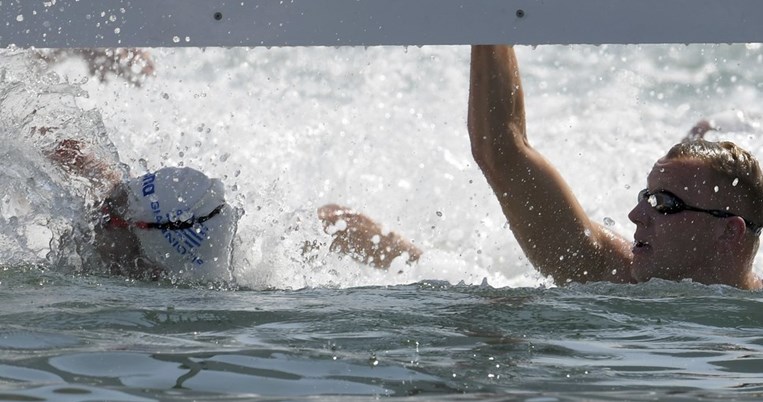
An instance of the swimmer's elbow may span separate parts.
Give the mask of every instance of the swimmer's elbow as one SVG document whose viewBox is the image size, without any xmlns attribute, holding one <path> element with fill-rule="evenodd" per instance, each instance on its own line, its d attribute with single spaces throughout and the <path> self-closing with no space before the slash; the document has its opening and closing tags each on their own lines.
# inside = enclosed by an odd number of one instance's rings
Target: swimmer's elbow
<svg viewBox="0 0 763 402">
<path fill-rule="evenodd" d="M 517 133 L 518 128 L 514 127 L 509 127 L 504 134 L 483 134 L 479 132 L 472 132 L 471 150 L 473 158 L 480 169 L 487 174 L 500 172 L 505 173 L 533 161 L 532 154 L 534 152 L 524 135 Z"/>
</svg>

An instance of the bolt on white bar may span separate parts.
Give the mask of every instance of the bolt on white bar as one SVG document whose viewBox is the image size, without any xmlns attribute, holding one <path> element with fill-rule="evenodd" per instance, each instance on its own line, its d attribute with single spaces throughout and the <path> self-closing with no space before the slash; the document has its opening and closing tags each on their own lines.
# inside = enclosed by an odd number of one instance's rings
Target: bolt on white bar
<svg viewBox="0 0 763 402">
<path fill-rule="evenodd" d="M 0 46 L 51 48 L 110 47 L 307 46 L 444 45 L 507 43 L 533 45 L 554 44 L 709 43 L 734 43 L 763 42 L 763 1 L 759 0 L 234 0 L 0 0 Z"/>
</svg>

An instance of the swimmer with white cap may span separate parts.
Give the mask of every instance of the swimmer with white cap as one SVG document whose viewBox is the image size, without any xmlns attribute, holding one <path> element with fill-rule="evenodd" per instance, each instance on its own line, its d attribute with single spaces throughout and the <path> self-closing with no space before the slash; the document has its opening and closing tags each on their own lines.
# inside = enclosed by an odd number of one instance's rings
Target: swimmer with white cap
<svg viewBox="0 0 763 402">
<path fill-rule="evenodd" d="M 225 200 L 223 183 L 191 168 L 166 167 L 136 178 L 127 178 L 107 164 L 97 160 L 87 150 L 87 145 L 75 140 L 63 140 L 48 156 L 71 173 L 81 176 L 110 189 L 100 208 L 100 222 L 95 228 L 93 243 L 112 274 L 117 274 L 140 279 L 158 279 L 163 277 L 194 281 L 228 281 L 233 279 L 231 268 L 232 246 L 239 214 Z M 363 214 L 335 204 L 329 204 L 318 209 L 318 219 L 323 222 L 324 229 L 332 238 L 330 250 L 376 268 L 387 269 L 398 256 L 409 264 L 418 260 L 422 253 L 413 243 L 393 232 L 383 233 L 381 226 Z"/>
<path fill-rule="evenodd" d="M 112 270 L 130 276 L 157 276 L 163 274 L 175 279 L 198 281 L 231 280 L 230 264 L 237 219 L 236 212 L 225 200 L 223 183 L 218 179 L 211 179 L 199 171 L 186 167 L 181 168 L 165 167 L 153 173 L 149 173 L 116 186 L 102 206 L 102 223 L 98 229 L 100 239 L 98 251 L 112 261 L 129 263 L 113 265 Z M 114 258 L 123 253 L 122 248 L 128 239 L 133 243 L 137 242 L 142 252 L 131 255 L 144 257 L 143 266 L 131 264 L 123 258 Z"/>
</svg>

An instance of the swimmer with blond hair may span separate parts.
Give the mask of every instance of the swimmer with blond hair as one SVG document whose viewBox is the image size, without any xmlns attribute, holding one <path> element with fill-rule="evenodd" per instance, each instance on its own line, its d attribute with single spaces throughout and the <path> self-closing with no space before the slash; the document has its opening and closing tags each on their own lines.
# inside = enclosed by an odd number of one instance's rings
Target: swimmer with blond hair
<svg viewBox="0 0 763 402">
<path fill-rule="evenodd" d="M 643 282 L 655 278 L 670 280 L 691 280 L 705 284 L 723 284 L 744 289 L 761 289 L 762 283 L 753 271 L 753 261 L 759 247 L 763 212 L 763 174 L 758 162 L 749 152 L 730 142 L 711 142 L 700 138 L 713 126 L 708 123 L 696 125 L 686 140 L 676 145 L 655 163 L 646 180 L 646 188 L 637 194 L 636 205 L 628 215 L 636 227 L 633 240 L 628 240 L 610 231 L 590 218 L 556 168 L 529 144 L 526 131 L 524 98 L 517 61 L 512 46 L 473 46 L 471 56 L 471 85 L 469 97 L 468 124 L 473 156 L 494 191 L 516 239 L 535 268 L 543 274 L 552 276 L 556 283 L 608 281 L 619 283 Z"/>
</svg>

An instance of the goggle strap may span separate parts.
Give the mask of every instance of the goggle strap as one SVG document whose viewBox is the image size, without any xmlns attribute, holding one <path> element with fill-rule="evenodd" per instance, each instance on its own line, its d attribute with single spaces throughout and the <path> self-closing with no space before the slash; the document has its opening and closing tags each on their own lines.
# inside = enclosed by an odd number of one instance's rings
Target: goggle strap
<svg viewBox="0 0 763 402">
<path fill-rule="evenodd" d="M 226 204 L 221 204 L 208 214 L 198 218 L 192 218 L 186 221 L 174 222 L 171 221 L 162 223 L 154 222 L 135 221 L 127 220 L 119 216 L 112 214 L 107 206 L 102 207 L 102 211 L 107 217 L 107 224 L 112 227 L 117 228 L 128 228 L 133 227 L 144 230 L 152 229 L 165 230 L 183 230 L 192 228 L 194 225 L 203 223 L 207 221 L 220 213 Z"/>
</svg>

